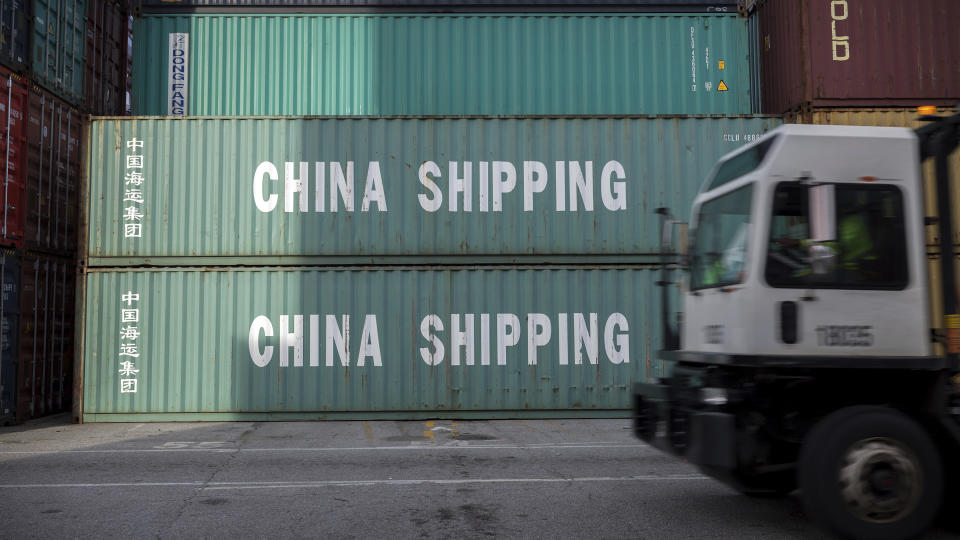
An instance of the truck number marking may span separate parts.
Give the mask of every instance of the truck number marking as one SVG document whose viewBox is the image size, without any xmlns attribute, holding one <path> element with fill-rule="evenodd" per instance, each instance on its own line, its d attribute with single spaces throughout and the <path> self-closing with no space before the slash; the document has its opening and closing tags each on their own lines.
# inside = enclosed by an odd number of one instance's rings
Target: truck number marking
<svg viewBox="0 0 960 540">
<path fill-rule="evenodd" d="M 815 329 L 819 346 L 834 347 L 869 347 L 873 345 L 874 339 L 872 330 L 872 326 L 860 325 L 826 325 L 824 326 L 819 326 Z"/>
<path fill-rule="evenodd" d="M 724 325 L 706 325 L 704 328 L 704 341 L 708 344 L 724 344 Z"/>
</svg>

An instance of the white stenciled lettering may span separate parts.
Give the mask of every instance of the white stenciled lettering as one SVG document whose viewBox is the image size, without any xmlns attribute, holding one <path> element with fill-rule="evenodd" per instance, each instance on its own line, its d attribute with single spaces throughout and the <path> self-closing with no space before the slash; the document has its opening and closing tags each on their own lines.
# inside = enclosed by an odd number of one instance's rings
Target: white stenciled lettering
<svg viewBox="0 0 960 540">
<path fill-rule="evenodd" d="M 276 206 L 278 198 L 277 194 L 272 194 L 264 199 L 264 180 L 268 179 L 272 181 L 276 181 L 280 178 L 277 169 L 271 162 L 264 161 L 259 164 L 254 174 L 253 181 L 253 191 L 254 201 L 258 209 L 262 212 L 266 213 L 272 211 Z"/>
<path fill-rule="evenodd" d="M 597 364 L 598 348 L 598 314 L 594 313 L 589 313 L 589 329 L 582 313 L 574 313 L 574 343 L 575 347 L 574 360 L 574 364 L 582 364 L 582 354 L 581 349 L 586 348 L 588 360 L 590 364 Z"/>
<path fill-rule="evenodd" d="M 330 212 L 338 212 L 337 192 L 344 202 L 345 211 L 353 212 L 354 192 L 354 162 L 347 162 L 346 174 L 340 163 L 335 162 L 331 163 L 330 170 Z"/>
<path fill-rule="evenodd" d="M 528 349 L 528 365 L 537 365 L 537 348 L 546 345 L 549 341 L 551 337 L 551 323 L 548 315 L 540 313 L 532 313 L 527 315 L 528 339 L 527 345 Z"/>
<path fill-rule="evenodd" d="M 550 168 L 545 162 L 528 160 L 521 162 L 519 169 L 514 163 L 505 161 L 449 162 L 445 172 L 433 161 L 424 161 L 418 172 L 419 181 L 427 190 L 418 195 L 421 207 L 428 212 L 435 212 L 443 208 L 444 190 L 448 199 L 447 210 L 452 213 L 474 211 L 473 200 L 476 192 L 479 212 L 502 212 L 509 209 L 508 200 L 515 191 L 521 191 L 523 212 L 532 212 L 549 200 L 549 196 L 537 197 L 552 187 L 554 191 L 554 207 L 557 212 L 570 211 L 595 212 L 597 184 L 593 161 L 558 161 L 553 164 L 553 182 L 550 181 Z M 605 209 L 611 211 L 627 210 L 627 171 L 618 160 L 604 162 L 599 179 L 599 197 Z M 442 187 L 445 173 L 447 179 L 446 188 Z M 516 189 L 518 182 L 522 182 L 522 190 Z"/>
<path fill-rule="evenodd" d="M 845 21 L 848 17 L 848 4 L 847 0 L 832 0 L 830 5 L 831 15 L 831 32 L 833 61 L 847 61 L 850 57 L 850 44 L 848 35 L 838 35 L 837 25 L 838 21 Z"/>
<path fill-rule="evenodd" d="M 620 313 L 613 313 L 607 319 L 604 330 L 604 341 L 606 353 L 611 363 L 616 364 L 629 363 L 629 326 L 626 317 Z M 620 333 L 615 333 L 619 327 Z"/>
<path fill-rule="evenodd" d="M 601 334 L 599 313 L 558 313 L 554 318 L 544 313 L 529 313 L 520 315 L 509 313 L 485 314 L 451 314 L 449 334 L 445 335 L 445 325 L 438 314 L 426 315 L 420 322 L 420 331 L 426 345 L 418 349 L 426 365 L 435 366 L 442 364 L 449 346 L 451 366 L 505 366 L 518 359 L 532 366 L 553 359 L 561 366 L 570 365 L 569 352 L 572 341 L 575 364 L 599 364 L 602 340 L 606 360 L 615 365 L 629 363 L 630 347 L 629 323 L 625 315 L 615 312 L 607 315 Z M 474 343 L 478 338 L 480 344 L 480 364 L 474 362 Z M 522 348 L 510 351 L 522 342 L 526 345 L 525 361 Z M 495 347 L 496 361 L 491 363 L 491 347 Z"/>
<path fill-rule="evenodd" d="M 509 193 L 515 188 L 516 182 L 516 170 L 512 163 L 501 161 L 495 161 L 492 163 L 493 179 L 493 211 L 498 212 L 502 211 L 502 199 L 504 194 Z"/>
<path fill-rule="evenodd" d="M 280 315 L 280 367 L 288 367 L 288 353 L 290 348 L 294 348 L 294 367 L 300 367 L 303 365 L 303 315 L 294 315 L 294 326 L 293 333 L 289 331 L 289 315 Z"/>
<path fill-rule="evenodd" d="M 418 171 L 418 176 L 420 183 L 430 191 L 430 195 L 422 193 L 418 195 L 418 199 L 422 208 L 426 211 L 431 212 L 435 212 L 441 208 L 443 199 L 443 195 L 434 178 L 440 176 L 441 172 L 437 164 L 431 161 L 427 161 L 422 163 Z"/>
<path fill-rule="evenodd" d="M 342 366 L 349 366 L 349 315 L 342 315 L 342 327 L 338 324 L 336 315 L 326 315 L 326 353 L 325 358 L 326 366 L 333 366 L 333 350 L 335 346 L 341 362 Z"/>
<path fill-rule="evenodd" d="M 386 199 L 380 170 L 380 166 L 378 162 L 369 162 L 367 177 L 361 207 L 362 212 L 368 211 L 372 201 L 376 203 L 379 211 L 387 211 Z"/>
<path fill-rule="evenodd" d="M 520 341 L 519 330 L 520 322 L 518 317 L 513 314 L 497 314 L 497 365 L 506 365 L 506 348 L 514 346 Z"/>
<path fill-rule="evenodd" d="M 299 192 L 299 210 L 302 212 L 308 210 L 308 202 L 307 204 L 308 193 L 305 186 L 308 176 L 308 162 L 299 162 L 299 178 L 295 177 L 294 168 L 295 163 L 287 162 L 285 166 L 284 189 L 285 197 L 284 212 L 294 212 L 294 194 Z"/>
<path fill-rule="evenodd" d="M 604 166 L 601 173 L 601 198 L 604 205 L 610 211 L 626 210 L 626 184 L 622 180 L 626 180 L 626 174 L 622 164 L 616 161 L 609 161 Z M 622 181 L 612 181 L 613 176 Z"/>
<path fill-rule="evenodd" d="M 426 347 L 422 347 L 419 349 L 422 358 L 425 363 L 430 366 L 434 366 L 438 365 L 443 361 L 444 353 L 444 347 L 442 341 L 430 329 L 435 328 L 437 332 L 443 332 L 443 324 L 439 316 L 435 315 L 428 315 L 422 319 L 420 327 L 422 336 L 432 345 L 433 351 Z"/>
<path fill-rule="evenodd" d="M 524 211 L 529 212 L 534 210 L 533 197 L 534 194 L 543 192 L 546 188 L 548 183 L 548 174 L 546 166 L 542 162 L 536 161 L 523 161 L 523 181 Z"/>
<path fill-rule="evenodd" d="M 248 339 L 248 346 L 251 359 L 257 367 L 266 367 L 272 359 L 275 346 L 267 343 L 274 342 L 279 348 L 280 359 L 278 367 L 286 368 L 290 367 L 299 368 L 304 366 L 304 341 L 308 341 L 308 366 L 320 367 L 321 344 L 325 345 L 325 367 L 335 367 L 335 356 L 343 368 L 351 365 L 350 353 L 353 343 L 357 345 L 356 367 L 366 367 L 368 357 L 374 367 L 382 367 L 381 347 L 376 316 L 371 314 L 365 315 L 363 327 L 358 344 L 350 330 L 350 315 L 346 314 L 339 316 L 330 314 L 323 316 L 325 336 L 321 334 L 321 314 L 281 314 L 277 336 L 270 318 L 265 315 L 256 316 L 251 324 Z M 304 330 L 304 320 L 308 321 L 306 334 Z M 293 358 L 291 363 L 290 358 L 291 349 Z"/>
<path fill-rule="evenodd" d="M 252 323 L 250 328 L 248 344 L 251 358 L 255 365 L 259 367 L 264 367 L 269 364 L 272 357 L 273 350 L 273 346 L 265 345 L 261 351 L 259 338 L 261 331 L 267 339 L 274 335 L 273 327 L 268 317 L 261 315 L 255 318 Z"/>
<path fill-rule="evenodd" d="M 336 162 L 314 162 L 313 179 L 310 178 L 310 164 L 306 162 L 283 162 L 284 178 L 282 186 L 284 204 L 283 211 L 287 213 L 298 212 L 309 212 L 311 180 L 314 185 L 313 190 L 313 212 L 327 212 L 327 197 L 329 197 L 329 212 L 338 212 L 341 206 L 348 212 L 353 212 L 355 208 L 354 181 L 355 164 L 351 160 L 343 164 Z M 255 204 L 260 211 L 266 213 L 276 210 L 280 195 L 274 185 L 267 186 L 265 180 L 275 181 L 279 179 L 278 166 L 271 161 L 263 161 L 256 168 L 253 178 L 253 192 Z M 360 210 L 367 213 L 374 203 L 378 211 L 387 212 L 386 194 L 383 183 L 380 162 L 373 161 L 367 164 L 365 187 Z M 329 177 L 329 194 L 325 191 Z"/>
</svg>

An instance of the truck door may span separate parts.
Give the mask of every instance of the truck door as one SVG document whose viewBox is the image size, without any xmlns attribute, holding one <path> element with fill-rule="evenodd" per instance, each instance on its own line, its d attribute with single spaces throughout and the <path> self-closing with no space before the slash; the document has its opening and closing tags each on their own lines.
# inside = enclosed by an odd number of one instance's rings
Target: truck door
<svg viewBox="0 0 960 540">
<path fill-rule="evenodd" d="M 815 273 L 809 261 L 810 217 L 809 186 L 798 182 L 782 182 L 773 189 L 767 252 L 763 273 L 773 323 L 771 348 L 775 351 L 791 350 L 796 354 L 818 354 L 842 356 L 907 356 L 915 354 L 920 321 L 913 322 L 909 306 L 922 305 L 922 295 L 909 285 L 904 196 L 898 185 L 862 182 L 835 184 L 836 241 L 826 243 L 836 255 L 825 272 Z"/>
</svg>

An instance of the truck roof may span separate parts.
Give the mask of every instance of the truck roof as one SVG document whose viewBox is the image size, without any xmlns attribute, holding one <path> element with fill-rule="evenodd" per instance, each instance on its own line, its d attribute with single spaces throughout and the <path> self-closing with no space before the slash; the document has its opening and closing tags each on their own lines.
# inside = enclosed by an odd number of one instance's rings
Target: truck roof
<svg viewBox="0 0 960 540">
<path fill-rule="evenodd" d="M 919 172 L 919 154 L 918 139 L 913 130 L 907 128 L 821 125 L 787 124 L 773 130 L 759 139 L 724 156 L 714 168 L 701 190 L 701 196 L 715 190 L 727 191 L 758 177 L 771 181 L 792 180 L 807 177 L 820 181 L 841 182 L 869 176 L 881 181 L 901 181 L 914 178 Z"/>
</svg>

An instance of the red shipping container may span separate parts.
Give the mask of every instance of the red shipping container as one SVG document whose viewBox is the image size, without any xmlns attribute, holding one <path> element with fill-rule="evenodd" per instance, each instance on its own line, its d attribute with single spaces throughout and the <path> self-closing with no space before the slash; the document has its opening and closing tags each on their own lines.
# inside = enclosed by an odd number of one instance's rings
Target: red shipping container
<svg viewBox="0 0 960 540">
<path fill-rule="evenodd" d="M 0 125 L 0 152 L 3 157 L 3 168 L 0 172 L 3 187 L 0 197 L 3 205 L 0 209 L 0 246 L 13 247 L 20 247 L 23 239 L 23 220 L 22 200 L 24 195 L 25 172 L 26 126 L 24 120 L 27 109 L 28 95 L 26 80 L 6 69 L 0 66 Z"/>
<path fill-rule="evenodd" d="M 27 161 L 24 222 L 24 247 L 30 250 L 72 256 L 76 255 L 80 178 L 82 161 L 80 143 L 84 116 L 65 102 L 35 85 L 31 90 L 27 118 Z"/>
<path fill-rule="evenodd" d="M 127 53 L 130 7 L 129 1 L 107 0 L 89 0 L 87 10 L 85 70 L 85 101 L 87 109 L 94 115 L 122 115 L 126 110 L 127 65 Z"/>
<path fill-rule="evenodd" d="M 759 18 L 761 76 L 764 113 L 778 114 L 805 106 L 877 107 L 956 104 L 960 99 L 960 33 L 955 28 L 960 19 L 960 0 L 920 0 L 913 2 L 898 0 L 769 0 L 759 4 L 755 15 Z"/>
<path fill-rule="evenodd" d="M 28 419 L 71 410 L 72 392 L 76 264 L 71 260 L 27 252 L 21 259 L 21 279 L 17 369 L 18 381 L 16 419 L 18 423 Z"/>
</svg>

